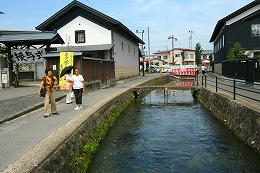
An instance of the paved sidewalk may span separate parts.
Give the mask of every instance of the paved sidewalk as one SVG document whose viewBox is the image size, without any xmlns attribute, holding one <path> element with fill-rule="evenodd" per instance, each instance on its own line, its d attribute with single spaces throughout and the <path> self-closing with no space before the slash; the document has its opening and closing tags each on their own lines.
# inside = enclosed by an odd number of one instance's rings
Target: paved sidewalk
<svg viewBox="0 0 260 173">
<path fill-rule="evenodd" d="M 260 95 L 260 83 L 258 82 L 254 82 L 254 84 L 247 84 L 246 85 L 245 80 L 242 80 L 236 79 L 236 101 L 240 102 L 241 104 L 249 106 L 253 108 L 254 109 L 260 110 L 260 101 L 259 103 Z M 232 78 L 228 78 L 215 73 L 207 73 L 207 88 L 212 88 L 215 93 L 216 85 L 215 79 L 217 76 L 218 80 L 218 93 L 223 93 L 230 96 L 231 99 L 233 99 L 233 94 L 234 90 L 233 88 L 234 84 Z"/>
<path fill-rule="evenodd" d="M 63 99 L 57 103 L 57 108 L 60 115 L 53 115 L 47 118 L 43 118 L 43 107 L 40 108 L 27 114 L 25 114 L 11 121 L 0 124 L 0 169 L 0 173 L 2 171 L 9 165 L 21 157 L 40 142 L 49 136 L 56 131 L 65 124 L 73 119 L 83 112 L 88 111 L 91 107 L 105 99 L 107 99 L 112 96 L 127 88 L 130 88 L 144 82 L 161 76 L 157 74 L 150 74 L 152 75 L 140 76 L 125 80 L 118 81 L 118 82 L 115 86 L 90 92 L 83 95 L 83 109 L 78 111 L 74 111 L 75 103 L 71 104 L 65 104 L 65 99 Z M 30 100 L 30 106 L 37 105 L 44 100 L 36 95 L 38 88 L 36 85 L 31 87 L 12 88 L 8 89 L 0 90 L 0 105 L 7 102 L 8 109 L 16 110 L 16 112 L 23 111 L 20 106 L 17 106 L 23 102 L 27 102 L 24 104 L 28 104 L 28 98 L 36 98 L 31 102 Z M 60 93 L 56 92 L 55 94 L 61 97 L 65 93 Z M 14 106 L 10 102 L 15 102 Z M 1 113 L 3 108 L 1 107 Z"/>
</svg>

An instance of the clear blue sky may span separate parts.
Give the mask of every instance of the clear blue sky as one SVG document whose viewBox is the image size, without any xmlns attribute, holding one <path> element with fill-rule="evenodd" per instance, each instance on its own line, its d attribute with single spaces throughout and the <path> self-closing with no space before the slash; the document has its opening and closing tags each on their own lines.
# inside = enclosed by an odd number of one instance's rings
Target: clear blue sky
<svg viewBox="0 0 260 173">
<path fill-rule="evenodd" d="M 147 52 L 148 48 L 148 26 L 150 29 L 150 42 L 151 54 L 159 50 L 171 49 L 173 43 L 167 38 L 172 35 L 178 39 L 174 43 L 174 47 L 189 48 L 190 29 L 194 32 L 192 39 L 192 47 L 194 48 L 196 43 L 200 42 L 204 50 L 213 49 L 213 47 L 209 40 L 216 24 L 219 20 L 249 3 L 253 0 L 78 0 L 81 2 L 117 20 L 121 22 L 133 32 L 144 30 L 144 40 Z M 72 1 L 70 0 L 0 0 L 0 10 L 6 14 L 0 14 L 0 30 L 35 30 L 36 27 Z M 137 34 L 140 38 L 141 38 L 141 34 Z"/>
</svg>

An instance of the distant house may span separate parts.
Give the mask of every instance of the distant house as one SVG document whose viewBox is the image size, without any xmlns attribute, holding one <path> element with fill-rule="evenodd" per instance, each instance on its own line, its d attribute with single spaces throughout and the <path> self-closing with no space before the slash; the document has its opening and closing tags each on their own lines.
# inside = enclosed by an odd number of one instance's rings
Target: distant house
<svg viewBox="0 0 260 173">
<path fill-rule="evenodd" d="M 173 51 L 171 50 L 158 51 L 154 53 L 156 58 L 158 58 L 172 65 L 174 61 L 175 66 L 176 65 L 195 65 L 195 51 L 190 49 L 182 48 L 175 48 Z M 184 56 L 182 59 L 182 54 L 184 54 Z"/>
<path fill-rule="evenodd" d="M 203 50 L 201 54 L 201 60 L 202 66 L 203 64 L 206 68 L 207 66 L 207 70 L 211 70 L 210 61 L 210 56 L 212 56 L 212 60 L 214 61 L 213 51 L 211 50 Z"/>
<path fill-rule="evenodd" d="M 218 73 L 222 73 L 222 66 L 221 62 L 227 59 L 227 55 L 229 51 L 234 45 L 235 42 L 238 42 L 244 49 L 248 51 L 252 51 L 251 57 L 258 56 L 260 55 L 260 46 L 259 42 L 260 38 L 260 0 L 256 0 L 241 8 L 227 16 L 218 21 L 210 39 L 210 43 L 214 43 L 214 71 Z"/>
<path fill-rule="evenodd" d="M 164 50 L 162 51 L 158 51 L 152 54 L 156 55 L 155 56 L 155 58 L 161 60 L 161 62 L 163 62 L 165 64 L 171 64 L 172 62 L 172 58 L 170 56 L 170 51 L 168 50 Z"/>
<path fill-rule="evenodd" d="M 56 30 L 67 44 L 61 45 L 50 45 L 55 51 L 45 56 L 47 60 L 47 66 L 50 67 L 55 64 L 59 67 L 59 52 L 68 51 L 75 52 L 74 66 L 78 67 L 87 81 L 100 80 L 104 83 L 109 79 L 117 78 L 117 79 L 140 75 L 139 74 L 139 56 L 140 58 L 139 43 L 144 45 L 144 42 L 120 22 L 84 4 L 74 0 L 66 6 L 42 23 L 36 27 L 37 30 L 46 31 L 51 31 Z"/>
</svg>

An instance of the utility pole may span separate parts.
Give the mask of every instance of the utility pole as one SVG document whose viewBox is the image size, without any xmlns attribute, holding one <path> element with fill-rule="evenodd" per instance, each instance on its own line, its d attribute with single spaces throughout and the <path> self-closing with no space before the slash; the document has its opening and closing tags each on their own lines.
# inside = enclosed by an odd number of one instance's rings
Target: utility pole
<svg viewBox="0 0 260 173">
<path fill-rule="evenodd" d="M 192 30 L 188 31 L 192 34 L 191 35 L 189 38 L 190 40 L 189 44 L 189 48 L 192 49 L 192 37 L 193 31 Z"/>
<path fill-rule="evenodd" d="M 148 58 L 149 64 L 149 71 L 150 69 L 150 39 L 149 26 L 148 29 L 148 56 L 149 60 Z"/>
<path fill-rule="evenodd" d="M 174 61 L 174 41 L 177 41 L 177 37 L 176 39 L 173 35 L 171 36 L 169 36 L 168 39 L 172 39 L 172 64 L 174 65 L 175 64 Z"/>
<path fill-rule="evenodd" d="M 141 47 L 142 45 L 141 52 L 142 50 L 141 54 L 143 59 L 143 66 L 142 70 L 143 72 L 143 76 L 145 76 L 144 66 L 145 67 L 144 65 L 145 61 L 144 53 L 143 55 L 144 51 L 143 43 L 142 44 Z M 144 30 L 140 31 L 136 30 L 136 33 L 141 33 L 142 35 L 142 42 L 143 40 L 143 38 Z"/>
</svg>

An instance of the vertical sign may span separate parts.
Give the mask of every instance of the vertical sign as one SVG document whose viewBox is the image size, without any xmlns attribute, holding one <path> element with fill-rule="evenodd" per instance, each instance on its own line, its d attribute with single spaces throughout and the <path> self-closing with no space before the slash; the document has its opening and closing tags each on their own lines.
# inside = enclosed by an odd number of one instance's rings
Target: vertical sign
<svg viewBox="0 0 260 173">
<path fill-rule="evenodd" d="M 62 70 L 66 67 L 71 66 L 73 66 L 74 60 L 74 52 L 60 52 L 60 70 L 59 75 L 60 75 Z M 61 77 L 59 79 L 59 85 L 61 86 L 64 80 L 64 78 L 65 76 Z"/>
<path fill-rule="evenodd" d="M 8 80 L 7 71 L 2 71 L 2 83 L 3 83 L 7 84 L 8 82 Z"/>
</svg>

